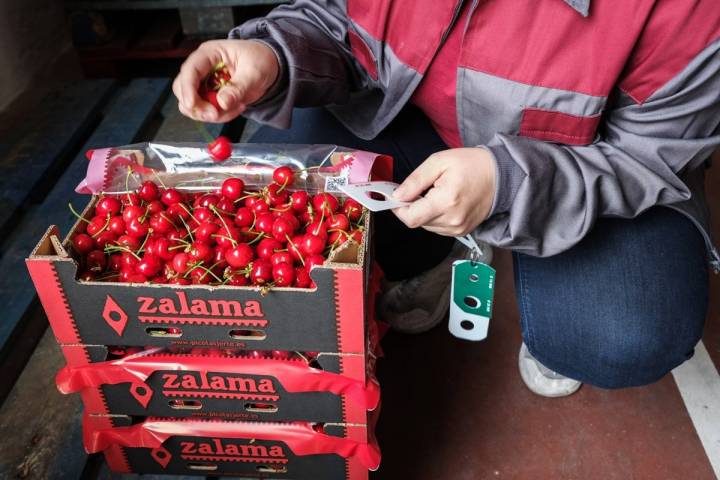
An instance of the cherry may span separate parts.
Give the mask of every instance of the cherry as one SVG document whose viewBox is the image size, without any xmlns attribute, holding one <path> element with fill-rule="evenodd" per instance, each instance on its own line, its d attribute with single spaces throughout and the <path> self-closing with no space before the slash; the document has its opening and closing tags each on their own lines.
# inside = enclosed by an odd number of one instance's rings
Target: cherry
<svg viewBox="0 0 720 480">
<path fill-rule="evenodd" d="M 116 241 L 117 237 L 115 234 L 109 231 L 104 231 L 95 238 L 95 242 L 99 248 L 105 248 L 106 245 L 114 243 Z"/>
<path fill-rule="evenodd" d="M 351 198 L 347 198 L 344 202 L 341 208 L 341 212 L 347 216 L 349 220 L 353 222 L 357 222 L 360 218 L 362 213 L 362 205 L 355 200 Z"/>
<path fill-rule="evenodd" d="M 102 250 L 91 250 L 87 255 L 85 259 L 87 269 L 93 271 L 100 271 L 104 270 L 107 264 L 107 260 L 105 254 Z"/>
<path fill-rule="evenodd" d="M 200 223 L 208 221 L 213 221 L 217 218 L 212 212 L 212 211 L 204 207 L 200 207 L 193 210 L 193 217 Z"/>
<path fill-rule="evenodd" d="M 281 242 L 285 242 L 289 235 L 293 234 L 294 232 L 293 224 L 288 220 L 284 218 L 277 218 L 272 225 L 272 237 Z"/>
<path fill-rule="evenodd" d="M 339 203 L 336 197 L 329 193 L 320 193 L 313 196 L 312 200 L 312 204 L 315 210 L 319 212 L 322 212 L 325 217 L 329 217 L 338 210 Z"/>
<path fill-rule="evenodd" d="M 230 200 L 224 197 L 221 197 L 216 206 L 217 210 L 222 214 L 231 215 L 235 213 L 238 207 Z"/>
<path fill-rule="evenodd" d="M 150 219 L 149 224 L 153 231 L 160 233 L 166 233 L 175 228 L 175 227 L 168 217 L 166 217 L 164 213 L 154 214 Z"/>
<path fill-rule="evenodd" d="M 150 202 L 156 200 L 160 197 L 160 190 L 154 182 L 150 181 L 144 181 L 141 185 L 137 193 L 140 198 L 146 202 Z"/>
<path fill-rule="evenodd" d="M 97 203 L 95 209 L 96 215 L 106 217 L 107 215 L 114 216 L 120 213 L 122 206 L 121 202 L 117 198 L 105 196 L 100 199 Z"/>
<path fill-rule="evenodd" d="M 270 256 L 271 265 L 275 266 L 281 263 L 288 263 L 293 264 L 294 260 L 293 256 L 289 252 L 285 251 L 280 251 L 282 252 L 277 252 Z"/>
<path fill-rule="evenodd" d="M 306 232 L 310 234 L 324 238 L 327 238 L 327 227 L 318 220 L 309 224 L 306 229 Z"/>
<path fill-rule="evenodd" d="M 123 210 L 122 217 L 126 224 L 130 223 L 131 220 L 139 218 L 143 216 L 145 212 L 141 207 L 134 205 L 129 205 Z"/>
<path fill-rule="evenodd" d="M 172 246 L 173 242 L 166 237 L 158 237 L 153 243 L 154 247 L 153 251 L 156 256 L 165 261 L 171 260 L 175 255 L 174 251 L 170 250 Z"/>
<path fill-rule="evenodd" d="M 257 214 L 270 212 L 270 207 L 268 203 L 261 199 L 256 201 L 255 201 L 250 208 Z"/>
<path fill-rule="evenodd" d="M 214 278 L 207 269 L 202 267 L 198 266 L 191 269 L 189 274 L 192 280 L 192 284 L 207 284 L 211 282 Z"/>
<path fill-rule="evenodd" d="M 179 252 L 181 253 L 176 253 L 172 259 L 172 267 L 178 274 L 182 274 L 186 273 L 189 268 L 189 263 L 191 260 L 189 255 L 184 252 Z"/>
<path fill-rule="evenodd" d="M 286 263 L 284 262 L 277 265 L 273 266 L 272 271 L 272 276 L 276 286 L 280 287 L 284 287 L 291 286 L 295 278 L 295 272 L 293 267 L 291 263 Z"/>
<path fill-rule="evenodd" d="M 249 279 L 245 275 L 240 272 L 230 272 L 226 277 L 228 281 L 227 284 L 233 286 L 245 286 L 249 284 Z"/>
<path fill-rule="evenodd" d="M 234 268 L 244 268 L 253 261 L 255 254 L 251 246 L 245 243 L 239 243 L 236 247 L 229 249 L 225 252 L 225 259 L 230 266 Z"/>
<path fill-rule="evenodd" d="M 72 240 L 73 247 L 77 253 L 82 255 L 86 254 L 91 251 L 95 247 L 95 243 L 93 239 L 88 235 L 84 233 L 80 233 L 75 235 Z"/>
<path fill-rule="evenodd" d="M 254 284 L 258 285 L 262 285 L 270 282 L 273 278 L 273 268 L 269 261 L 259 258 L 253 262 L 252 267 L 250 273 L 250 278 Z"/>
<path fill-rule="evenodd" d="M 223 183 L 221 187 L 221 192 L 224 197 L 234 202 L 242 197 L 244 192 L 243 192 L 245 185 L 243 180 L 239 178 L 227 178 Z"/>
<path fill-rule="evenodd" d="M 297 211 L 306 211 L 308 203 L 310 200 L 309 194 L 305 191 L 295 191 L 290 195 L 290 199 L 291 203 L 293 209 Z"/>
<path fill-rule="evenodd" d="M 163 191 L 161 195 L 161 200 L 165 205 L 169 206 L 173 204 L 183 202 L 183 195 L 177 189 L 170 188 Z"/>
<path fill-rule="evenodd" d="M 274 184 L 270 184 L 267 188 L 267 195 L 266 195 L 268 203 L 272 206 L 275 207 L 285 204 L 288 200 L 288 194 L 286 190 L 281 190 L 281 186 Z"/>
<path fill-rule="evenodd" d="M 205 194 L 194 201 L 193 205 L 196 207 L 203 207 L 212 210 L 211 206 L 213 207 L 217 205 L 220 199 L 217 195 L 213 194 Z"/>
<path fill-rule="evenodd" d="M 292 357 L 292 353 L 287 351 L 273 350 L 271 353 L 273 359 L 284 360 L 288 360 Z"/>
<path fill-rule="evenodd" d="M 246 207 L 242 207 L 237 209 L 234 222 L 236 226 L 240 227 L 244 227 L 251 226 L 255 221 L 255 214 L 250 208 Z"/>
<path fill-rule="evenodd" d="M 162 269 L 163 264 L 160 258 L 149 254 L 145 254 L 135 267 L 137 273 L 141 274 L 148 278 L 153 277 L 159 273 Z"/>
<path fill-rule="evenodd" d="M 109 262 L 109 269 L 116 272 L 121 270 L 122 265 L 122 261 L 121 263 L 122 256 L 119 252 L 114 254 L 110 255 Z"/>
<path fill-rule="evenodd" d="M 225 258 L 226 251 L 228 250 L 217 245 L 213 251 L 212 264 L 213 268 L 217 270 L 221 270 L 225 268 L 229 265 Z"/>
<path fill-rule="evenodd" d="M 327 219 L 325 223 L 328 229 L 341 230 L 345 231 L 349 229 L 350 225 L 350 221 L 346 215 L 341 213 L 338 213 Z"/>
<path fill-rule="evenodd" d="M 217 245 L 223 248 L 232 248 L 236 244 L 239 239 L 239 231 L 234 226 L 228 225 L 226 229 L 226 227 L 221 227 L 213 237 L 216 241 Z"/>
<path fill-rule="evenodd" d="M 302 249 L 302 244 L 304 236 L 302 235 L 296 235 L 289 240 L 287 244 L 288 249 L 289 253 L 293 256 L 293 258 L 299 261 L 303 261 L 303 257 L 304 257 Z"/>
<path fill-rule="evenodd" d="M 271 238 L 266 238 L 261 240 L 258 244 L 256 253 L 259 259 L 264 259 L 269 260 L 273 254 L 278 250 L 282 250 L 282 244 L 276 240 Z"/>
<path fill-rule="evenodd" d="M 126 230 L 125 222 L 122 216 L 118 215 L 111 218 L 108 226 L 108 230 L 119 236 L 124 234 Z"/>
<path fill-rule="evenodd" d="M 130 283 L 147 283 L 148 279 L 146 276 L 140 273 L 130 273 L 127 277 L 127 282 Z"/>
<path fill-rule="evenodd" d="M 139 249 L 141 244 L 139 238 L 129 235 L 122 235 L 117 239 L 116 243 L 121 246 L 129 249 L 135 251 Z"/>
<path fill-rule="evenodd" d="M 134 218 L 126 224 L 127 234 L 134 237 L 139 238 L 145 237 L 149 230 L 149 225 L 138 218 Z"/>
<path fill-rule="evenodd" d="M 189 258 L 194 261 L 208 263 L 212 258 L 213 252 L 211 248 L 208 243 L 201 241 L 196 241 L 192 243 L 188 252 Z"/>
<path fill-rule="evenodd" d="M 312 282 L 312 281 L 307 269 L 304 267 L 295 267 L 295 286 L 299 288 L 309 288 Z"/>
<path fill-rule="evenodd" d="M 90 270 L 86 270 L 86 271 L 81 272 L 77 278 L 81 281 L 92 281 L 96 279 L 96 273 Z"/>
<path fill-rule="evenodd" d="M 196 239 L 203 241 L 209 241 L 214 234 L 217 233 L 220 228 L 221 227 L 217 224 L 209 221 L 205 221 L 198 226 L 194 233 Z"/>
<path fill-rule="evenodd" d="M 308 255 L 314 255 L 322 253 L 325 247 L 326 243 L 326 238 L 308 233 L 304 237 L 300 246 L 301 250 Z"/>
<path fill-rule="evenodd" d="M 129 269 L 133 271 L 135 267 L 139 261 L 138 257 L 133 254 L 129 252 L 123 252 L 121 255 L 121 262 L 122 266 L 121 270 L 124 269 Z"/>
<path fill-rule="evenodd" d="M 95 237 L 99 234 L 106 229 L 106 225 L 109 221 L 107 219 L 99 216 L 95 216 L 91 221 L 91 222 L 87 224 L 86 228 L 86 232 L 93 237 Z"/>
<path fill-rule="evenodd" d="M 316 254 L 314 255 L 310 255 L 305 258 L 305 266 L 308 270 L 312 270 L 313 267 L 317 266 L 321 266 L 325 263 L 325 259 L 322 255 L 318 255 Z"/>
<path fill-rule="evenodd" d="M 161 212 L 164 211 L 165 207 L 163 203 L 158 200 L 153 200 L 147 204 L 146 209 L 149 214 L 156 214 Z"/>
<path fill-rule="evenodd" d="M 134 193 L 129 193 L 121 195 L 121 202 L 125 207 L 130 206 L 140 206 L 142 202 L 140 197 Z"/>
<path fill-rule="evenodd" d="M 287 166 L 281 166 L 276 168 L 273 172 L 273 181 L 279 186 L 284 188 L 292 186 L 294 172 Z"/>
<path fill-rule="evenodd" d="M 183 285 L 189 285 L 191 284 L 190 280 L 187 279 L 182 277 L 174 277 L 168 280 L 168 284 Z"/>
<path fill-rule="evenodd" d="M 262 213 L 257 215 L 255 226 L 257 230 L 264 233 L 268 235 L 272 234 L 273 228 L 273 224 L 275 220 L 271 213 Z"/>
<path fill-rule="evenodd" d="M 212 142 L 208 146 L 208 150 L 210 155 L 214 160 L 219 162 L 227 160 L 231 156 L 232 152 L 232 144 L 228 138 L 224 136 L 219 136 Z"/>
</svg>

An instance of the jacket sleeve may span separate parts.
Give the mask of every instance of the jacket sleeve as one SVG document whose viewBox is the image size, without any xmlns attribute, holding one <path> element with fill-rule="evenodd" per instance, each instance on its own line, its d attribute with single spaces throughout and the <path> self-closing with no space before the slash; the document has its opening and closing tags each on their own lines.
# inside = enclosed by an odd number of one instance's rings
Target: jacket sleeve
<svg viewBox="0 0 720 480">
<path fill-rule="evenodd" d="M 720 142 L 720 40 L 716 39 L 708 45 L 677 74 L 641 102 L 622 92 L 605 115 L 598 140 L 593 144 L 578 147 L 549 143 L 518 136 L 498 134 L 485 146 L 493 153 L 497 164 L 498 186 L 490 216 L 476 231 L 476 236 L 490 244 L 537 256 L 550 256 L 572 247 L 586 235 L 600 216 L 631 218 L 656 205 L 669 205 L 688 200 L 692 194 L 682 178 L 689 170 L 701 168 Z"/>
<path fill-rule="evenodd" d="M 289 128 L 291 120 L 293 107 L 303 107 L 346 103 L 351 91 L 362 89 L 365 80 L 346 42 L 348 22 L 343 0 L 297 0 L 290 4 L 276 7 L 265 17 L 251 20 L 235 28 L 230 32 L 229 37 L 239 39 L 254 39 L 268 44 L 275 52 L 280 62 L 281 70 L 279 80 L 266 97 L 246 110 L 245 116 L 277 128 Z"/>
</svg>

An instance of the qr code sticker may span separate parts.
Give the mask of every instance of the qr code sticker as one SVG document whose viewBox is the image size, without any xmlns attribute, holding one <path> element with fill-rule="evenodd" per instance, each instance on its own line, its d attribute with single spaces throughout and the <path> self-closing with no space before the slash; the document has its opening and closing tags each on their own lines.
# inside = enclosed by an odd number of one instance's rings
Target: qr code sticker
<svg viewBox="0 0 720 480">
<path fill-rule="evenodd" d="M 325 191 L 328 192 L 337 192 L 335 193 L 341 192 L 340 187 L 348 184 L 348 177 L 344 176 L 340 176 L 336 177 L 326 177 L 325 182 Z"/>
</svg>

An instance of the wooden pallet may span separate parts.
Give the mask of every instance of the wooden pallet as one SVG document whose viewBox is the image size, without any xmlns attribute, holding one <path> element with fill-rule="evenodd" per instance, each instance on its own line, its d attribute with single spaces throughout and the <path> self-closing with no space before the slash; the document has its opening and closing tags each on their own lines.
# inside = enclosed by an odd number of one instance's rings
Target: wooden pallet
<svg viewBox="0 0 720 480">
<path fill-rule="evenodd" d="M 81 405 L 78 395 L 64 396 L 57 392 L 53 376 L 64 363 L 23 262 L 49 224 L 57 224 L 63 234 L 75 223 L 67 205 L 72 202 L 79 207 L 87 201 L 87 197 L 76 194 L 74 188 L 84 176 L 88 164 L 83 152 L 89 149 L 131 143 L 151 139 L 171 141 L 201 141 L 193 123 L 179 114 L 176 102 L 170 91 L 170 79 L 137 79 L 124 86 L 110 80 L 87 80 L 59 89 L 42 102 L 43 109 L 28 116 L 19 128 L 12 130 L 0 140 L 0 225 L 3 233 L 0 249 L 0 266 L 5 273 L 0 280 L 0 302 L 4 307 L 0 330 L 0 402 L 0 478 L 104 478 L 121 478 L 105 470 L 100 456 L 87 457 L 82 449 L 80 422 Z M 233 124 L 208 126 L 213 135 L 225 134 L 235 141 L 240 137 L 242 121 Z M 161 479 L 156 476 L 142 476 L 143 479 Z"/>
</svg>

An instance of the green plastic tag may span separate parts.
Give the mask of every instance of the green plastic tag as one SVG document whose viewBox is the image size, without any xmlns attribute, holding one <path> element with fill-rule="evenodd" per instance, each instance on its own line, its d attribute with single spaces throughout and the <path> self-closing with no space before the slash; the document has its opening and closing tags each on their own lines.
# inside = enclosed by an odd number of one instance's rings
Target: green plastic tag
<svg viewBox="0 0 720 480">
<path fill-rule="evenodd" d="M 453 263 L 449 330 L 455 336 L 464 339 L 478 341 L 486 338 L 492 312 L 496 271 L 486 264 L 469 260 L 460 260 Z"/>
</svg>

